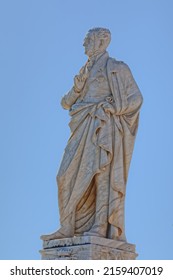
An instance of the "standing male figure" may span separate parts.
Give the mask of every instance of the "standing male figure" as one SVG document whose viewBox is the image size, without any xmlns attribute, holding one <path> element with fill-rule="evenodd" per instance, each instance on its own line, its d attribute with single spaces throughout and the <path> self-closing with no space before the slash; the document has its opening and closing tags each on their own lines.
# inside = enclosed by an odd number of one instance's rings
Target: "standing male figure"
<svg viewBox="0 0 173 280">
<path fill-rule="evenodd" d="M 71 136 L 68 142 L 57 177 L 59 196 L 59 203 L 61 226 L 59 230 L 52 234 L 42 236 L 42 240 L 48 240 L 83 235 L 90 235 L 125 241 L 124 216 L 124 204 L 128 171 L 133 149 L 138 126 L 139 112 L 142 102 L 142 96 L 136 83 L 128 67 L 125 63 L 117 61 L 109 56 L 106 49 L 109 44 L 111 39 L 111 35 L 109 30 L 105 28 L 92 28 L 85 37 L 84 43 L 85 53 L 88 57 L 88 61 L 81 69 L 78 75 L 74 79 L 74 86 L 63 98 L 61 103 L 64 108 L 70 111 L 71 120 L 70 122 Z"/>
</svg>

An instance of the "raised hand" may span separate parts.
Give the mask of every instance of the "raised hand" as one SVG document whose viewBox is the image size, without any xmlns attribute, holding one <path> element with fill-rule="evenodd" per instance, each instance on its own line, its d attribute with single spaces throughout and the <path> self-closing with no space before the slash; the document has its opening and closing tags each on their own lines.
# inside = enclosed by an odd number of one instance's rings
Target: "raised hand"
<svg viewBox="0 0 173 280">
<path fill-rule="evenodd" d="M 85 84 L 86 80 L 88 77 L 88 72 L 86 68 L 87 67 L 82 67 L 79 73 L 79 75 L 76 75 L 74 78 L 74 85 L 75 91 L 79 92 L 77 93 L 81 92 L 81 91 L 83 88 Z"/>
</svg>

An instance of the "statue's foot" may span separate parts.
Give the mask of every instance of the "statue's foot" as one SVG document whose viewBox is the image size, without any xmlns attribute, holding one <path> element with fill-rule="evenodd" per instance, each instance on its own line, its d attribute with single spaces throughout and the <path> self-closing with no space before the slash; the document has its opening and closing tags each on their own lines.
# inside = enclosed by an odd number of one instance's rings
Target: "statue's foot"
<svg viewBox="0 0 173 280">
<path fill-rule="evenodd" d="M 57 239 L 61 239 L 71 237 L 73 236 L 72 233 L 71 233 L 63 228 L 60 228 L 60 229 L 53 233 L 48 235 L 43 235 L 40 237 L 43 241 L 47 241 Z"/>
</svg>

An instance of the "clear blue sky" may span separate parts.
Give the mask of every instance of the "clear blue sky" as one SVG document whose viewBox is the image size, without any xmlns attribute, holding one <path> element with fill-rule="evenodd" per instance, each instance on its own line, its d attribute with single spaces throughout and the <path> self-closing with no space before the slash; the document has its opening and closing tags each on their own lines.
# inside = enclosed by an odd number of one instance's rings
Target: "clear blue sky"
<svg viewBox="0 0 173 280">
<path fill-rule="evenodd" d="M 141 113 L 139 129 L 129 175 L 127 187 L 126 208 L 126 230 L 128 241 L 135 244 L 139 255 L 139 259 L 173 259 L 173 109 L 173 92 L 172 88 L 173 74 L 173 38 L 172 34 L 173 20 L 173 2 L 169 0 L 111 0 L 107 1 L 97 0 L 78 1 L 56 0 L 7 0 L 0 2 L 0 91 L 1 101 L 0 116 L 1 128 L 0 147 L 1 163 L 0 168 L 1 176 L 0 215 L 1 227 L 0 234 L 1 242 L 0 259 L 40 259 L 39 251 L 43 245 L 38 236 L 55 231 L 59 225 L 59 220 L 57 196 L 56 175 L 70 132 L 68 126 L 69 118 L 68 111 L 63 110 L 60 105 L 61 97 L 71 88 L 74 76 L 87 59 L 82 46 L 83 39 L 88 29 L 99 26 L 109 28 L 112 33 L 112 41 L 108 50 L 111 56 L 124 61 L 129 65 L 144 97 L 144 103 Z"/>
</svg>

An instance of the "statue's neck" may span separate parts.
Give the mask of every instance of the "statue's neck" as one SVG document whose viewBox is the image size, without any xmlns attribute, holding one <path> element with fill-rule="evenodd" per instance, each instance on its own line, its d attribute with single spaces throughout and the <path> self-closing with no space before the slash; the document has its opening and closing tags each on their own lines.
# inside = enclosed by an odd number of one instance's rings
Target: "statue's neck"
<svg viewBox="0 0 173 280">
<path fill-rule="evenodd" d="M 88 58 L 89 61 L 93 61 L 96 62 L 100 57 L 106 53 L 108 52 L 105 50 L 101 52 L 98 51 L 93 54 L 93 55 Z"/>
</svg>

